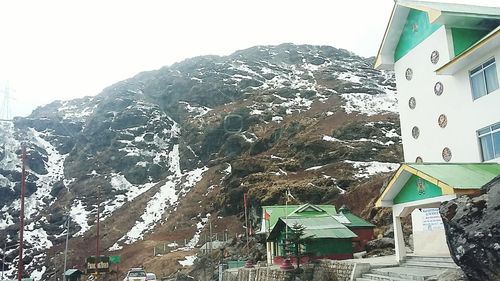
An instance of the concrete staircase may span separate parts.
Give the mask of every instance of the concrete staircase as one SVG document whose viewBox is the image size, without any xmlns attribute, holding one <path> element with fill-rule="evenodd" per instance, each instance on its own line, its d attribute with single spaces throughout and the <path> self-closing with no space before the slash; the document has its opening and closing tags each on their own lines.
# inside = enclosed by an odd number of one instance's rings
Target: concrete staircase
<svg viewBox="0 0 500 281">
<path fill-rule="evenodd" d="M 399 267 L 384 267 L 371 269 L 371 271 L 362 275 L 362 277 L 356 278 L 356 281 L 371 281 L 375 280 L 380 281 L 425 281 L 431 277 L 436 276 L 448 269 L 457 269 L 458 267 L 450 257 L 437 257 L 415 256 L 408 256 L 404 262 Z"/>
</svg>

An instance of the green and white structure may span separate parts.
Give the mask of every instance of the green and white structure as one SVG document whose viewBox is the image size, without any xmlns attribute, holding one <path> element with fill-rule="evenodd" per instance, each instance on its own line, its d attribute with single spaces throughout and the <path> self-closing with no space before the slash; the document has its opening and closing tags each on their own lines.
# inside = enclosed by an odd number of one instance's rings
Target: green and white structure
<svg viewBox="0 0 500 281">
<path fill-rule="evenodd" d="M 383 70 L 394 70 L 397 84 L 401 129 L 405 162 L 394 175 L 377 202 L 376 207 L 392 207 L 397 259 L 401 261 L 406 255 L 401 224 L 401 218 L 411 214 L 414 240 L 414 255 L 449 255 L 442 223 L 437 208 L 441 202 L 450 200 L 462 194 L 478 194 L 483 186 L 500 174 L 500 92 L 498 79 L 500 54 L 500 7 L 488 7 L 405 0 L 396 1 L 375 62 L 375 68 Z"/>
<path fill-rule="evenodd" d="M 475 164 L 457 163 L 439 163 L 435 164 L 420 163 L 402 164 L 392 177 L 384 191 L 376 203 L 377 207 L 392 207 L 396 256 L 399 262 L 405 259 L 406 252 L 401 223 L 401 218 L 412 215 L 412 224 L 414 248 L 414 254 L 426 256 L 449 256 L 449 251 L 447 245 L 442 221 L 437 208 L 443 202 L 451 200 L 460 195 L 474 195 L 480 193 L 482 187 L 490 182 L 500 175 L 500 164 L 494 163 L 479 163 Z"/>
<path fill-rule="evenodd" d="M 500 7 L 495 8 L 461 5 L 398 0 L 395 5 L 375 63 L 376 69 L 393 69 L 396 77 L 402 137 L 405 161 L 410 162 L 465 162 L 500 161 L 500 112 L 498 108 L 500 101 L 500 94 L 498 78 L 500 54 Z"/>
</svg>

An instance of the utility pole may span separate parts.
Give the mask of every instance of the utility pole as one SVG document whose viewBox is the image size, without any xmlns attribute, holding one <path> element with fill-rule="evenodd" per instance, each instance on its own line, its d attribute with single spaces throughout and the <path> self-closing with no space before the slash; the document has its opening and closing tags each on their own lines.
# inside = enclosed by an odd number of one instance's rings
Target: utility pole
<svg viewBox="0 0 500 281">
<path fill-rule="evenodd" d="M 97 201 L 97 216 L 96 243 L 96 273 L 97 277 L 99 273 L 98 270 L 98 265 L 100 261 L 99 244 L 99 237 L 100 217 L 100 213 L 99 209 L 100 205 L 100 185 L 98 185 L 97 188 L 98 188 Z"/>
<path fill-rule="evenodd" d="M 248 230 L 249 232 L 248 223 L 247 206 L 247 193 L 244 193 L 244 204 L 245 218 L 246 236 L 246 249 L 248 254 L 249 248 L 249 235 Z"/>
<path fill-rule="evenodd" d="M 210 219 L 209 224 L 209 230 L 210 240 L 209 249 L 209 253 L 212 253 L 212 241 L 213 243 L 212 236 L 212 224 Z"/>
<path fill-rule="evenodd" d="M 18 281 L 22 281 L 23 269 L 23 258 L 24 224 L 24 200 L 26 185 L 25 165 L 26 163 L 26 144 L 22 142 L 22 168 L 21 191 L 21 197 L 20 202 L 21 200 L 20 213 L 20 231 L 19 250 L 18 273 Z"/>
<path fill-rule="evenodd" d="M 67 255 L 68 249 L 69 235 L 69 231 L 70 215 L 69 210 L 67 214 L 66 227 L 67 225 L 66 234 L 66 240 L 64 256 L 64 266 L 63 277 L 63 281 L 65 281 L 65 273 L 67 269 Z"/>
<path fill-rule="evenodd" d="M 4 280 L 5 263 L 6 248 L 6 244 L 7 238 L 6 239 L 4 242 L 3 254 L 2 259 L 2 274 L 1 279 Z"/>
</svg>

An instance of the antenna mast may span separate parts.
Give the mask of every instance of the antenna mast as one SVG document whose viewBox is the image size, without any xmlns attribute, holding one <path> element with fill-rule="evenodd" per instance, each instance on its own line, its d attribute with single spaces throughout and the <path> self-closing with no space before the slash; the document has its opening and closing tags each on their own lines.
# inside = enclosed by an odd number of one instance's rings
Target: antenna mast
<svg viewBox="0 0 500 281">
<path fill-rule="evenodd" d="M 4 88 L 3 93 L 4 93 L 3 98 L 3 99 L 0 110 L 0 120 L 7 121 L 11 120 L 11 116 L 10 99 L 11 99 L 10 94 L 10 89 L 9 82 L 7 81 Z"/>
</svg>

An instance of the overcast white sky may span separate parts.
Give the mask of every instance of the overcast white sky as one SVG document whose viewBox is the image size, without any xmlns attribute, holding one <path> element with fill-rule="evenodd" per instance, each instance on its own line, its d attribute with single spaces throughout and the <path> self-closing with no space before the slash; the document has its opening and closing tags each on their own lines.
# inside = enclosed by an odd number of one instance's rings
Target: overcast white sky
<svg viewBox="0 0 500 281">
<path fill-rule="evenodd" d="M 65 100 L 88 95 L 96 95 L 105 87 L 143 71 L 155 69 L 195 56 L 212 54 L 227 55 L 237 50 L 259 45 L 278 44 L 288 42 L 299 44 L 318 44 L 344 48 L 366 57 L 375 55 L 377 51 L 393 6 L 393 0 L 211 0 L 156 0 L 92 0 L 70 1 L 66 0 L 22 1 L 0 1 L 0 91 L 4 89 L 6 82 L 10 80 L 12 116 L 26 116 L 37 106 L 46 104 L 54 100 Z M 494 6 L 499 6 L 499 0 L 441 0 L 441 2 L 453 2 Z M 0 98 L 3 103 L 3 93 Z"/>
</svg>

